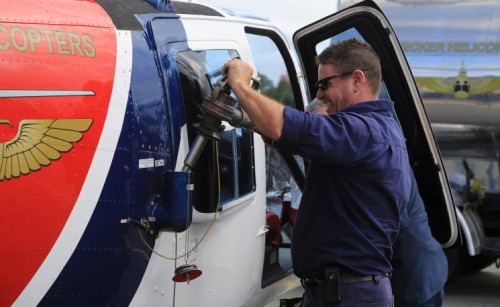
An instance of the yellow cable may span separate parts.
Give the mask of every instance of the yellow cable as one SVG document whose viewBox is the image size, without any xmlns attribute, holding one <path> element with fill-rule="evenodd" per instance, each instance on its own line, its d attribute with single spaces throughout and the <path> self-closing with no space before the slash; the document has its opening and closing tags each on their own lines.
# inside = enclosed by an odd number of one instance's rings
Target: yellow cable
<svg viewBox="0 0 500 307">
<path fill-rule="evenodd" d="M 139 227 L 136 228 L 143 242 L 152 252 L 160 257 L 164 258 L 168 260 L 177 260 L 188 255 L 194 251 L 201 243 L 205 238 L 213 224 L 216 218 L 216 216 L 220 206 L 220 178 L 219 161 L 218 144 L 218 140 L 215 140 L 216 150 L 216 165 L 217 175 L 218 191 L 218 195 L 217 206 L 213 217 L 205 232 L 199 241 L 195 244 L 193 248 L 188 251 L 184 254 L 176 257 L 169 257 L 161 254 L 154 250 L 145 240 L 141 232 Z"/>
</svg>

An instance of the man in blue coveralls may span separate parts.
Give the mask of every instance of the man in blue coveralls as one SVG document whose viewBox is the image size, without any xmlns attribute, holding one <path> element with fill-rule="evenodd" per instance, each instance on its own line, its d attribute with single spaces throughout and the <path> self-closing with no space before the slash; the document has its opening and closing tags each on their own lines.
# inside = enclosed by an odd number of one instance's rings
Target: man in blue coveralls
<svg viewBox="0 0 500 307">
<path fill-rule="evenodd" d="M 400 231 L 393 247 L 394 253 L 391 263 L 393 267 L 391 282 L 395 307 L 442 307 L 444 296 L 444 286 L 447 280 L 448 272 L 447 259 L 439 242 L 432 236 L 424 203 L 419 193 L 417 181 L 412 174 L 412 181 L 410 197 L 406 210 L 401 214 Z M 320 100 L 314 99 L 307 107 L 307 112 L 328 115 L 326 108 Z"/>
<path fill-rule="evenodd" d="M 330 45 L 317 58 L 318 67 L 317 98 L 326 103 L 328 116 L 302 112 L 283 105 L 258 93 L 249 86 L 253 71 L 249 65 L 239 60 L 232 60 L 224 65 L 223 71 L 228 77 L 227 81 L 258 130 L 271 139 L 278 149 L 300 155 L 310 161 L 306 182 L 292 236 L 292 258 L 295 274 L 300 278 L 305 289 L 303 306 L 345 306 L 369 304 L 373 306 L 392 306 L 392 293 L 389 277 L 391 269 L 392 246 L 399 232 L 400 212 L 404 211 L 409 198 L 411 184 L 408 157 L 402 132 L 392 115 L 394 106 L 392 101 L 378 100 L 381 77 L 380 59 L 368 44 L 355 39 L 350 39 Z"/>
</svg>

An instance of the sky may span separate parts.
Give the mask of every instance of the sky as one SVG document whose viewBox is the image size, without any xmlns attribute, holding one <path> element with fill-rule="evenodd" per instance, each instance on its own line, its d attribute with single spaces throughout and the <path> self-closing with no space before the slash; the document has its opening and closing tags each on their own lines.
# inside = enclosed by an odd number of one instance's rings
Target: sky
<svg viewBox="0 0 500 307">
<path fill-rule="evenodd" d="M 291 38 L 294 32 L 300 28 L 321 18 L 332 14 L 337 11 L 337 4 L 338 0 L 313 0 L 301 1 L 279 0 L 183 0 L 187 1 L 206 4 L 240 10 L 256 14 L 267 17 L 277 25 Z"/>
<path fill-rule="evenodd" d="M 495 9 L 491 12 L 491 6 L 479 6 L 474 3 L 457 6 L 453 4 L 437 4 L 431 9 L 425 5 L 407 5 L 406 14 L 396 9 L 392 10 L 388 7 L 383 7 L 384 12 L 393 26 L 401 43 L 406 46 L 418 46 L 413 43 L 438 44 L 445 46 L 451 46 L 457 43 L 463 48 L 458 52 L 449 52 L 438 54 L 420 50 L 410 52 L 405 50 L 408 59 L 416 74 L 428 76 L 442 75 L 455 76 L 461 67 L 467 68 L 469 76 L 480 75 L 500 74 L 497 58 L 500 53 L 500 35 L 498 31 L 499 13 Z M 279 0 L 182 0 L 185 1 L 205 4 L 248 12 L 267 17 L 274 23 L 281 28 L 290 39 L 295 31 L 317 20 L 336 12 L 340 0 L 313 0 L 301 1 Z M 485 47 L 491 47 L 492 52 L 478 52 L 474 46 Z M 466 53 L 465 49 L 474 50 Z M 433 67 L 433 71 L 429 71 L 429 67 Z"/>
</svg>

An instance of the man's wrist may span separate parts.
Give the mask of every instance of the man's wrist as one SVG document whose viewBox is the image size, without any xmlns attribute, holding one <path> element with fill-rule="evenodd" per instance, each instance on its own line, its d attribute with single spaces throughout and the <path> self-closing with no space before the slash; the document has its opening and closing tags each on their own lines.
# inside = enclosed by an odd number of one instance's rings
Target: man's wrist
<svg viewBox="0 0 500 307">
<path fill-rule="evenodd" d="M 242 100 L 243 101 L 243 105 L 250 94 L 250 91 L 253 91 L 249 84 L 242 82 L 244 81 L 240 81 L 238 82 L 237 82 L 231 87 L 233 91 L 236 95 L 241 104 Z"/>
<path fill-rule="evenodd" d="M 235 84 L 231 84 L 231 88 L 232 88 L 234 92 L 241 92 L 248 88 L 250 88 L 250 85 L 247 83 L 241 80 L 237 80 L 237 81 L 233 83 Z"/>
</svg>

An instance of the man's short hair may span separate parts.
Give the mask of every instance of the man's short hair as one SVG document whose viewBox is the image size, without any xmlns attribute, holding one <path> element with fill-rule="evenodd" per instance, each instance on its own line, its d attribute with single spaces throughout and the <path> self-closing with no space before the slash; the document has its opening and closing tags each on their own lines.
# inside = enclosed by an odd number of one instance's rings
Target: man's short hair
<svg viewBox="0 0 500 307">
<path fill-rule="evenodd" d="M 357 69 L 361 69 L 365 74 L 371 89 L 373 93 L 378 95 L 380 91 L 381 78 L 381 67 L 380 60 L 378 56 L 371 46 L 367 43 L 354 38 L 351 38 L 346 40 L 335 42 L 323 50 L 316 58 L 316 64 L 332 64 L 343 70 L 340 72 L 348 72 Z"/>
</svg>

